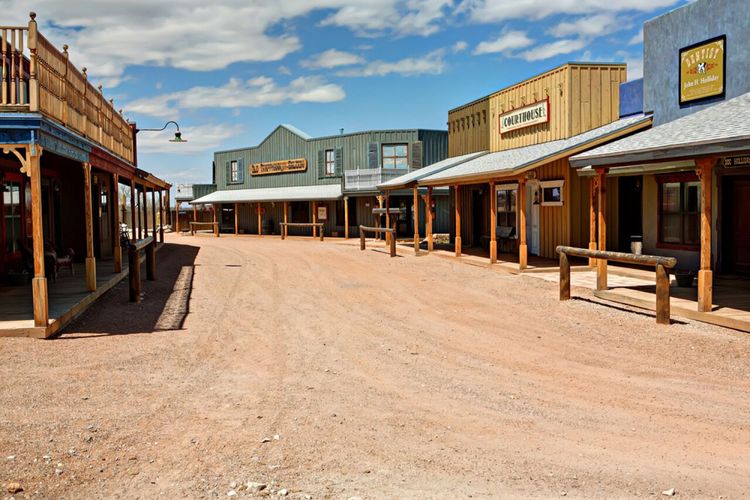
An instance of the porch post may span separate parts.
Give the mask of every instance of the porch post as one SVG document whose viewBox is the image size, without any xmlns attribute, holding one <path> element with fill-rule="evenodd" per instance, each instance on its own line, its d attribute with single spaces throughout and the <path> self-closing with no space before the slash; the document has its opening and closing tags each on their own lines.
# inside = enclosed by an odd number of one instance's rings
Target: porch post
<svg viewBox="0 0 750 500">
<path fill-rule="evenodd" d="M 113 196 L 114 200 L 113 213 L 114 222 L 113 237 L 113 260 L 114 272 L 118 273 L 122 272 L 122 248 L 120 242 L 120 209 L 119 186 L 119 175 L 116 173 L 112 175 L 113 181 Z"/>
<path fill-rule="evenodd" d="M 460 186 L 456 185 L 454 189 L 455 205 L 455 256 L 460 257 L 462 253 L 461 223 L 461 215 L 460 190 Z"/>
<path fill-rule="evenodd" d="M 197 205 L 195 204 L 193 204 L 193 222 L 197 222 Z M 192 228 L 193 229 L 196 227 Z"/>
<path fill-rule="evenodd" d="M 432 206 L 432 187 L 428 187 L 426 202 L 426 232 L 428 251 L 429 252 L 433 251 L 434 246 L 433 243 L 433 222 L 431 206 Z"/>
<path fill-rule="evenodd" d="M 214 232 L 214 234 L 218 234 L 218 231 L 216 223 L 217 223 L 216 204 L 212 203 L 211 205 L 212 209 L 212 217 L 213 223 L 212 232 Z"/>
<path fill-rule="evenodd" d="M 135 183 L 133 178 L 131 178 L 130 186 L 131 186 L 131 239 L 133 241 L 137 240 L 136 235 L 136 188 Z"/>
<path fill-rule="evenodd" d="M 87 291 L 94 292 L 96 289 L 96 262 L 94 253 L 93 218 L 92 207 L 91 176 L 91 164 L 83 162 L 84 176 L 84 192 L 85 214 L 86 250 L 85 267 Z"/>
<path fill-rule="evenodd" d="M 348 196 L 344 198 L 344 204 L 345 226 L 345 239 L 349 239 L 349 219 L 348 200 Z"/>
<path fill-rule="evenodd" d="M 175 230 L 177 234 L 180 234 L 180 226 L 179 211 L 181 206 L 181 202 L 176 202 L 175 209 L 175 216 L 176 214 L 175 221 Z"/>
<path fill-rule="evenodd" d="M 696 160 L 697 172 L 701 182 L 701 232 L 700 255 L 700 269 L 698 273 L 698 311 L 703 312 L 710 312 L 712 308 L 712 272 L 711 268 L 712 222 L 712 187 L 713 167 L 715 163 L 714 159 L 707 158 Z"/>
<path fill-rule="evenodd" d="M 159 190 L 159 210 L 160 228 L 159 232 L 160 236 L 160 242 L 164 244 L 164 228 L 165 220 L 164 213 L 165 215 L 162 190 Z"/>
<path fill-rule="evenodd" d="M 155 190 L 153 187 L 151 191 L 152 213 L 152 218 L 153 228 L 152 233 L 154 238 L 154 242 L 157 243 L 157 234 L 156 211 L 156 195 Z"/>
<path fill-rule="evenodd" d="M 312 220 L 313 224 L 317 223 L 317 202 L 313 200 L 312 205 Z M 317 227 L 313 226 L 312 230 L 313 234 L 313 238 L 314 240 L 317 236 Z"/>
<path fill-rule="evenodd" d="M 41 174 L 40 157 L 43 149 L 37 145 L 31 145 L 28 160 L 28 173 L 31 179 L 32 225 L 34 272 L 34 277 L 32 281 L 32 290 L 34 323 L 36 327 L 48 327 L 49 311 L 47 281 L 45 273 L 43 231 L 41 188 Z"/>
<path fill-rule="evenodd" d="M 607 251 L 606 240 L 606 175 L 608 168 L 597 169 L 598 179 L 598 215 L 599 231 L 598 250 Z M 597 259 L 597 290 L 605 290 L 608 288 L 607 267 L 607 259 Z"/>
<path fill-rule="evenodd" d="M 377 196 L 378 206 L 378 208 L 382 209 L 383 207 L 384 202 L 384 198 L 382 194 Z M 377 228 L 381 227 L 382 216 L 378 215 L 375 219 L 375 224 Z M 375 234 L 375 238 L 379 240 L 380 238 L 380 233 Z"/>
<path fill-rule="evenodd" d="M 497 199 L 495 187 L 495 182 L 491 181 L 489 184 L 490 190 L 490 257 L 490 263 L 493 264 L 497 262 L 497 237 L 496 233 L 497 227 Z"/>
<path fill-rule="evenodd" d="M 234 206 L 235 210 L 234 209 L 235 229 L 235 235 L 239 235 L 239 227 L 238 210 L 239 204 L 235 202 Z"/>
<path fill-rule="evenodd" d="M 598 181 L 596 176 L 590 179 L 589 213 L 589 223 L 590 227 L 589 236 L 589 250 L 597 250 L 596 231 L 596 223 L 597 215 L 596 210 L 597 188 Z M 592 267 L 596 266 L 596 259 L 593 258 L 589 258 L 589 266 Z"/>
<path fill-rule="evenodd" d="M 413 213 L 414 235 L 414 246 L 415 254 L 419 254 L 420 239 L 419 226 L 419 206 L 418 189 L 415 185 L 413 188 Z"/>
<path fill-rule="evenodd" d="M 386 216 L 385 228 L 390 228 L 390 192 L 386 191 L 385 197 L 386 207 L 386 213 L 385 218 Z M 385 238 L 386 246 L 389 244 L 391 236 L 389 233 L 385 233 Z"/>
<path fill-rule="evenodd" d="M 256 208 L 257 213 L 258 231 L 258 235 L 262 237 L 262 220 L 261 207 L 261 203 L 257 201 Z"/>
<path fill-rule="evenodd" d="M 527 231 L 526 206 L 526 181 L 525 177 L 520 177 L 518 184 L 518 194 L 517 198 L 519 207 L 518 208 L 519 224 L 518 233 L 519 249 L 518 247 L 519 257 L 519 270 L 524 271 L 527 267 L 528 257 L 528 253 L 526 235 Z"/>
<path fill-rule="evenodd" d="M 288 202 L 284 200 L 283 213 L 284 211 L 283 216 L 284 224 L 285 224 L 282 231 L 282 238 L 284 238 L 288 237 L 288 226 L 285 225 L 288 223 Z"/>
<path fill-rule="evenodd" d="M 147 188 L 144 184 L 142 191 L 142 210 L 141 212 L 143 216 L 143 238 L 148 238 L 148 227 L 149 229 L 148 220 L 148 207 L 147 192 Z"/>
</svg>

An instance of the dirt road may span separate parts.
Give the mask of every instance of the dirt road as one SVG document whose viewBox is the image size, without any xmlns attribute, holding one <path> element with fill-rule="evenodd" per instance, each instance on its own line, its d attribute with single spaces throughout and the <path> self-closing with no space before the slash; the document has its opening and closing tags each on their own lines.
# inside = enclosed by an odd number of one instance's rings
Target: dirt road
<svg viewBox="0 0 750 500">
<path fill-rule="evenodd" d="M 244 237 L 170 237 L 160 255 L 159 281 L 146 283 L 144 303 L 129 305 L 123 283 L 56 340 L 0 339 L 0 482 L 19 481 L 24 496 L 82 498 L 226 497 L 230 490 L 249 496 L 242 484 L 251 481 L 269 484 L 263 493 L 286 488 L 291 498 L 318 498 L 649 497 L 674 487 L 681 498 L 740 498 L 750 496 L 750 336 L 696 323 L 657 327 L 652 316 L 599 305 L 582 290 L 583 300 L 557 302 L 557 285 L 526 276 L 514 276 L 432 255 L 417 257 L 402 247 L 403 258 L 390 259 L 382 250 L 360 252 L 356 242 Z"/>
</svg>

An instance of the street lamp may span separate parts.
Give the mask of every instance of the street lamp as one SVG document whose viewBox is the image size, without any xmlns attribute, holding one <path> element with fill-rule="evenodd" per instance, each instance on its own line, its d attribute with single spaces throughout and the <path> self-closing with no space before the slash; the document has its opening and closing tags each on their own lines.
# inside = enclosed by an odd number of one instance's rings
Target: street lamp
<svg viewBox="0 0 750 500">
<path fill-rule="evenodd" d="M 152 128 L 136 129 L 136 133 L 143 131 L 155 131 L 157 132 L 165 130 L 170 124 L 174 124 L 177 130 L 176 131 L 173 139 L 170 139 L 169 142 L 180 143 L 188 142 L 187 140 L 182 138 L 179 126 L 175 121 L 168 121 L 162 128 L 158 129 Z"/>
</svg>

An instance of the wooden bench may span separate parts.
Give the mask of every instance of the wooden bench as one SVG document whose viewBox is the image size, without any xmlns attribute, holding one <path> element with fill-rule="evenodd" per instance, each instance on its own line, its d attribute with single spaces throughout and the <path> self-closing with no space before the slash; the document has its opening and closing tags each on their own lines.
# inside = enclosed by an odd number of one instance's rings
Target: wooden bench
<svg viewBox="0 0 750 500">
<path fill-rule="evenodd" d="M 324 223 L 280 223 L 281 231 L 281 239 L 283 240 L 288 237 L 288 227 L 306 227 L 317 228 L 319 231 L 319 237 L 320 241 L 324 241 Z M 313 238 L 315 238 L 314 233 L 313 234 Z"/>
<path fill-rule="evenodd" d="M 371 227 L 361 225 L 359 226 L 360 244 L 360 248 L 363 252 L 366 248 L 365 232 L 369 232 L 377 234 L 389 234 L 390 236 L 388 243 L 390 248 L 390 257 L 396 257 L 396 234 L 395 229 L 391 228 Z"/>
<path fill-rule="evenodd" d="M 219 222 L 198 222 L 190 221 L 190 232 L 192 236 L 195 236 L 196 232 L 206 232 L 205 230 L 201 231 L 200 226 L 211 226 L 211 231 L 216 237 L 220 236 L 219 226 Z"/>
</svg>

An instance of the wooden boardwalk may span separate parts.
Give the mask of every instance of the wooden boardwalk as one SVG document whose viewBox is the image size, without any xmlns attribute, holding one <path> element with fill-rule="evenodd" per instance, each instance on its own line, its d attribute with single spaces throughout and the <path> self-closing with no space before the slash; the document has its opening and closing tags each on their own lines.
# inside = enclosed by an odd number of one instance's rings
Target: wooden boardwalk
<svg viewBox="0 0 750 500">
<path fill-rule="evenodd" d="M 75 275 L 71 275 L 67 269 L 60 272 L 56 282 L 48 280 L 49 296 L 49 321 L 47 329 L 34 326 L 31 285 L 12 287 L 0 286 L 0 336 L 26 336 L 43 338 L 56 332 L 82 312 L 101 295 L 110 289 L 127 276 L 127 265 L 125 261 L 123 273 L 114 274 L 112 261 L 98 261 L 97 266 L 97 292 L 88 292 L 86 289 L 84 264 L 75 264 Z"/>
</svg>

